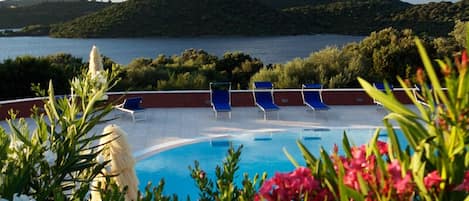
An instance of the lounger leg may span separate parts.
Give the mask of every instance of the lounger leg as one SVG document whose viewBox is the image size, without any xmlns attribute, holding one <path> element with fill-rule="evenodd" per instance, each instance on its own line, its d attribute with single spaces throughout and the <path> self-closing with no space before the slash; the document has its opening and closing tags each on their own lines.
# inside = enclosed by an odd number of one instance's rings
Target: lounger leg
<svg viewBox="0 0 469 201">
<path fill-rule="evenodd" d="M 131 115 L 133 123 L 137 122 L 136 121 L 135 118 L 135 114 L 133 113 L 131 113 Z"/>
<path fill-rule="evenodd" d="M 231 110 L 229 113 L 229 119 L 231 119 Z"/>
<path fill-rule="evenodd" d="M 264 120 L 267 120 L 266 116 L 267 112 L 265 110 L 264 112 Z"/>
</svg>

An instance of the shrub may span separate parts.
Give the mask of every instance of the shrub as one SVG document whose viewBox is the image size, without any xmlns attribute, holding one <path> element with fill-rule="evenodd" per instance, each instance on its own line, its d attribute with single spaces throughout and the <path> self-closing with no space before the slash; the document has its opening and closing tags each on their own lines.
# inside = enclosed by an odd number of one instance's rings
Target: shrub
<svg viewBox="0 0 469 201">
<path fill-rule="evenodd" d="M 421 69 L 417 71 L 416 80 L 419 85 L 423 86 L 423 97 L 426 101 L 425 105 L 418 103 L 408 82 L 398 78 L 406 93 L 413 102 L 419 113 L 414 112 L 400 103 L 389 89 L 384 93 L 376 89 L 363 79 L 359 78 L 359 82 L 370 96 L 383 103 L 384 107 L 391 112 L 384 117 L 384 124 L 389 137 L 390 144 L 377 141 L 379 129 L 369 144 L 356 147 L 351 147 L 345 134 L 343 140 L 344 156 L 339 155 L 337 146 L 331 155 L 321 148 L 319 159 L 315 157 L 298 141 L 299 147 L 306 161 L 308 170 L 301 166 L 286 152 L 292 163 L 298 167 L 294 172 L 286 174 L 279 174 L 265 182 L 257 196 L 260 200 L 391 200 L 464 200 L 469 198 L 469 153 L 467 149 L 469 132 L 469 91 L 468 56 L 465 51 L 452 64 L 449 59 L 444 60 L 436 60 L 444 76 L 443 83 L 446 87 L 444 91 L 433 66 L 421 42 L 415 40 L 425 68 L 425 72 Z M 396 122 L 399 126 L 409 144 L 408 147 L 400 147 L 392 122 Z"/>
</svg>

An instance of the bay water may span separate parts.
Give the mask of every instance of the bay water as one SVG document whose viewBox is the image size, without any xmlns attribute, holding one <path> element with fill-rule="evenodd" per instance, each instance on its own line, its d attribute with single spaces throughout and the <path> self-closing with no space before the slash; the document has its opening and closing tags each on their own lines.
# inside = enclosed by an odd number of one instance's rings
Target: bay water
<svg viewBox="0 0 469 201">
<path fill-rule="evenodd" d="M 346 44 L 352 42 L 357 42 L 363 39 L 363 36 L 338 35 L 328 34 L 321 34 L 317 35 L 279 36 L 245 37 L 247 36 L 222 36 L 200 37 L 186 37 L 174 38 L 160 37 L 138 38 L 103 38 L 81 39 L 73 39 L 42 37 L 0 37 L 0 62 L 6 59 L 24 55 L 43 56 L 59 53 L 69 53 L 76 57 L 83 58 L 84 61 L 88 61 L 90 52 L 92 45 L 97 45 L 100 50 L 101 54 L 111 58 L 115 62 L 126 65 L 132 60 L 139 57 L 154 58 L 161 54 L 169 56 L 174 55 L 180 55 L 185 49 L 202 49 L 211 54 L 221 57 L 226 52 L 233 52 L 238 51 L 243 52 L 261 60 L 265 64 L 284 63 L 297 57 L 306 57 L 311 53 L 329 46 L 334 46 L 341 47 Z"/>
</svg>

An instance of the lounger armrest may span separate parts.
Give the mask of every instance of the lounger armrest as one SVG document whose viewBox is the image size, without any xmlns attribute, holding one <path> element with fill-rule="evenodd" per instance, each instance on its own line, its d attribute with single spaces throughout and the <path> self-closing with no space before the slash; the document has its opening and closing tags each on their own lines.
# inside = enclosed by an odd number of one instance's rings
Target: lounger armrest
<svg viewBox="0 0 469 201">
<path fill-rule="evenodd" d="M 130 113 L 134 113 L 136 111 L 132 110 L 126 109 L 122 107 L 115 107 L 116 109 L 126 112 Z"/>
</svg>

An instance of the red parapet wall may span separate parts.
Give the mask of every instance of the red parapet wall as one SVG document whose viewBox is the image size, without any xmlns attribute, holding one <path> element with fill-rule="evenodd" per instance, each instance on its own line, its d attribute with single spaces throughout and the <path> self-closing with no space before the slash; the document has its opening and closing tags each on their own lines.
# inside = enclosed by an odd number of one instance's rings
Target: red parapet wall
<svg viewBox="0 0 469 201">
<path fill-rule="evenodd" d="M 108 101 L 113 104 L 117 104 L 121 103 L 123 99 L 130 97 L 143 97 L 143 107 L 151 108 L 194 107 L 210 107 L 210 95 L 209 91 L 177 91 L 163 92 L 159 91 L 157 92 L 140 92 L 118 93 L 110 93 Z M 322 93 L 324 102 L 329 105 L 369 105 L 373 104 L 372 99 L 362 90 L 358 89 L 356 90 L 327 90 Z M 43 106 L 43 100 L 37 98 L 35 99 L 27 99 L 11 101 L 6 101 L 0 102 L 0 118 L 4 119 L 8 117 L 8 111 L 12 109 L 18 112 L 18 117 L 29 117 L 31 113 L 31 109 L 35 104 L 38 108 Z M 275 103 L 281 106 L 299 106 L 303 105 L 301 90 L 278 90 L 274 92 Z M 252 94 L 252 91 L 246 90 L 244 91 L 232 91 L 231 96 L 232 106 L 237 107 L 242 107 L 255 106 Z M 407 104 L 411 103 L 403 91 L 394 91 L 395 97 L 403 103 Z"/>
</svg>

